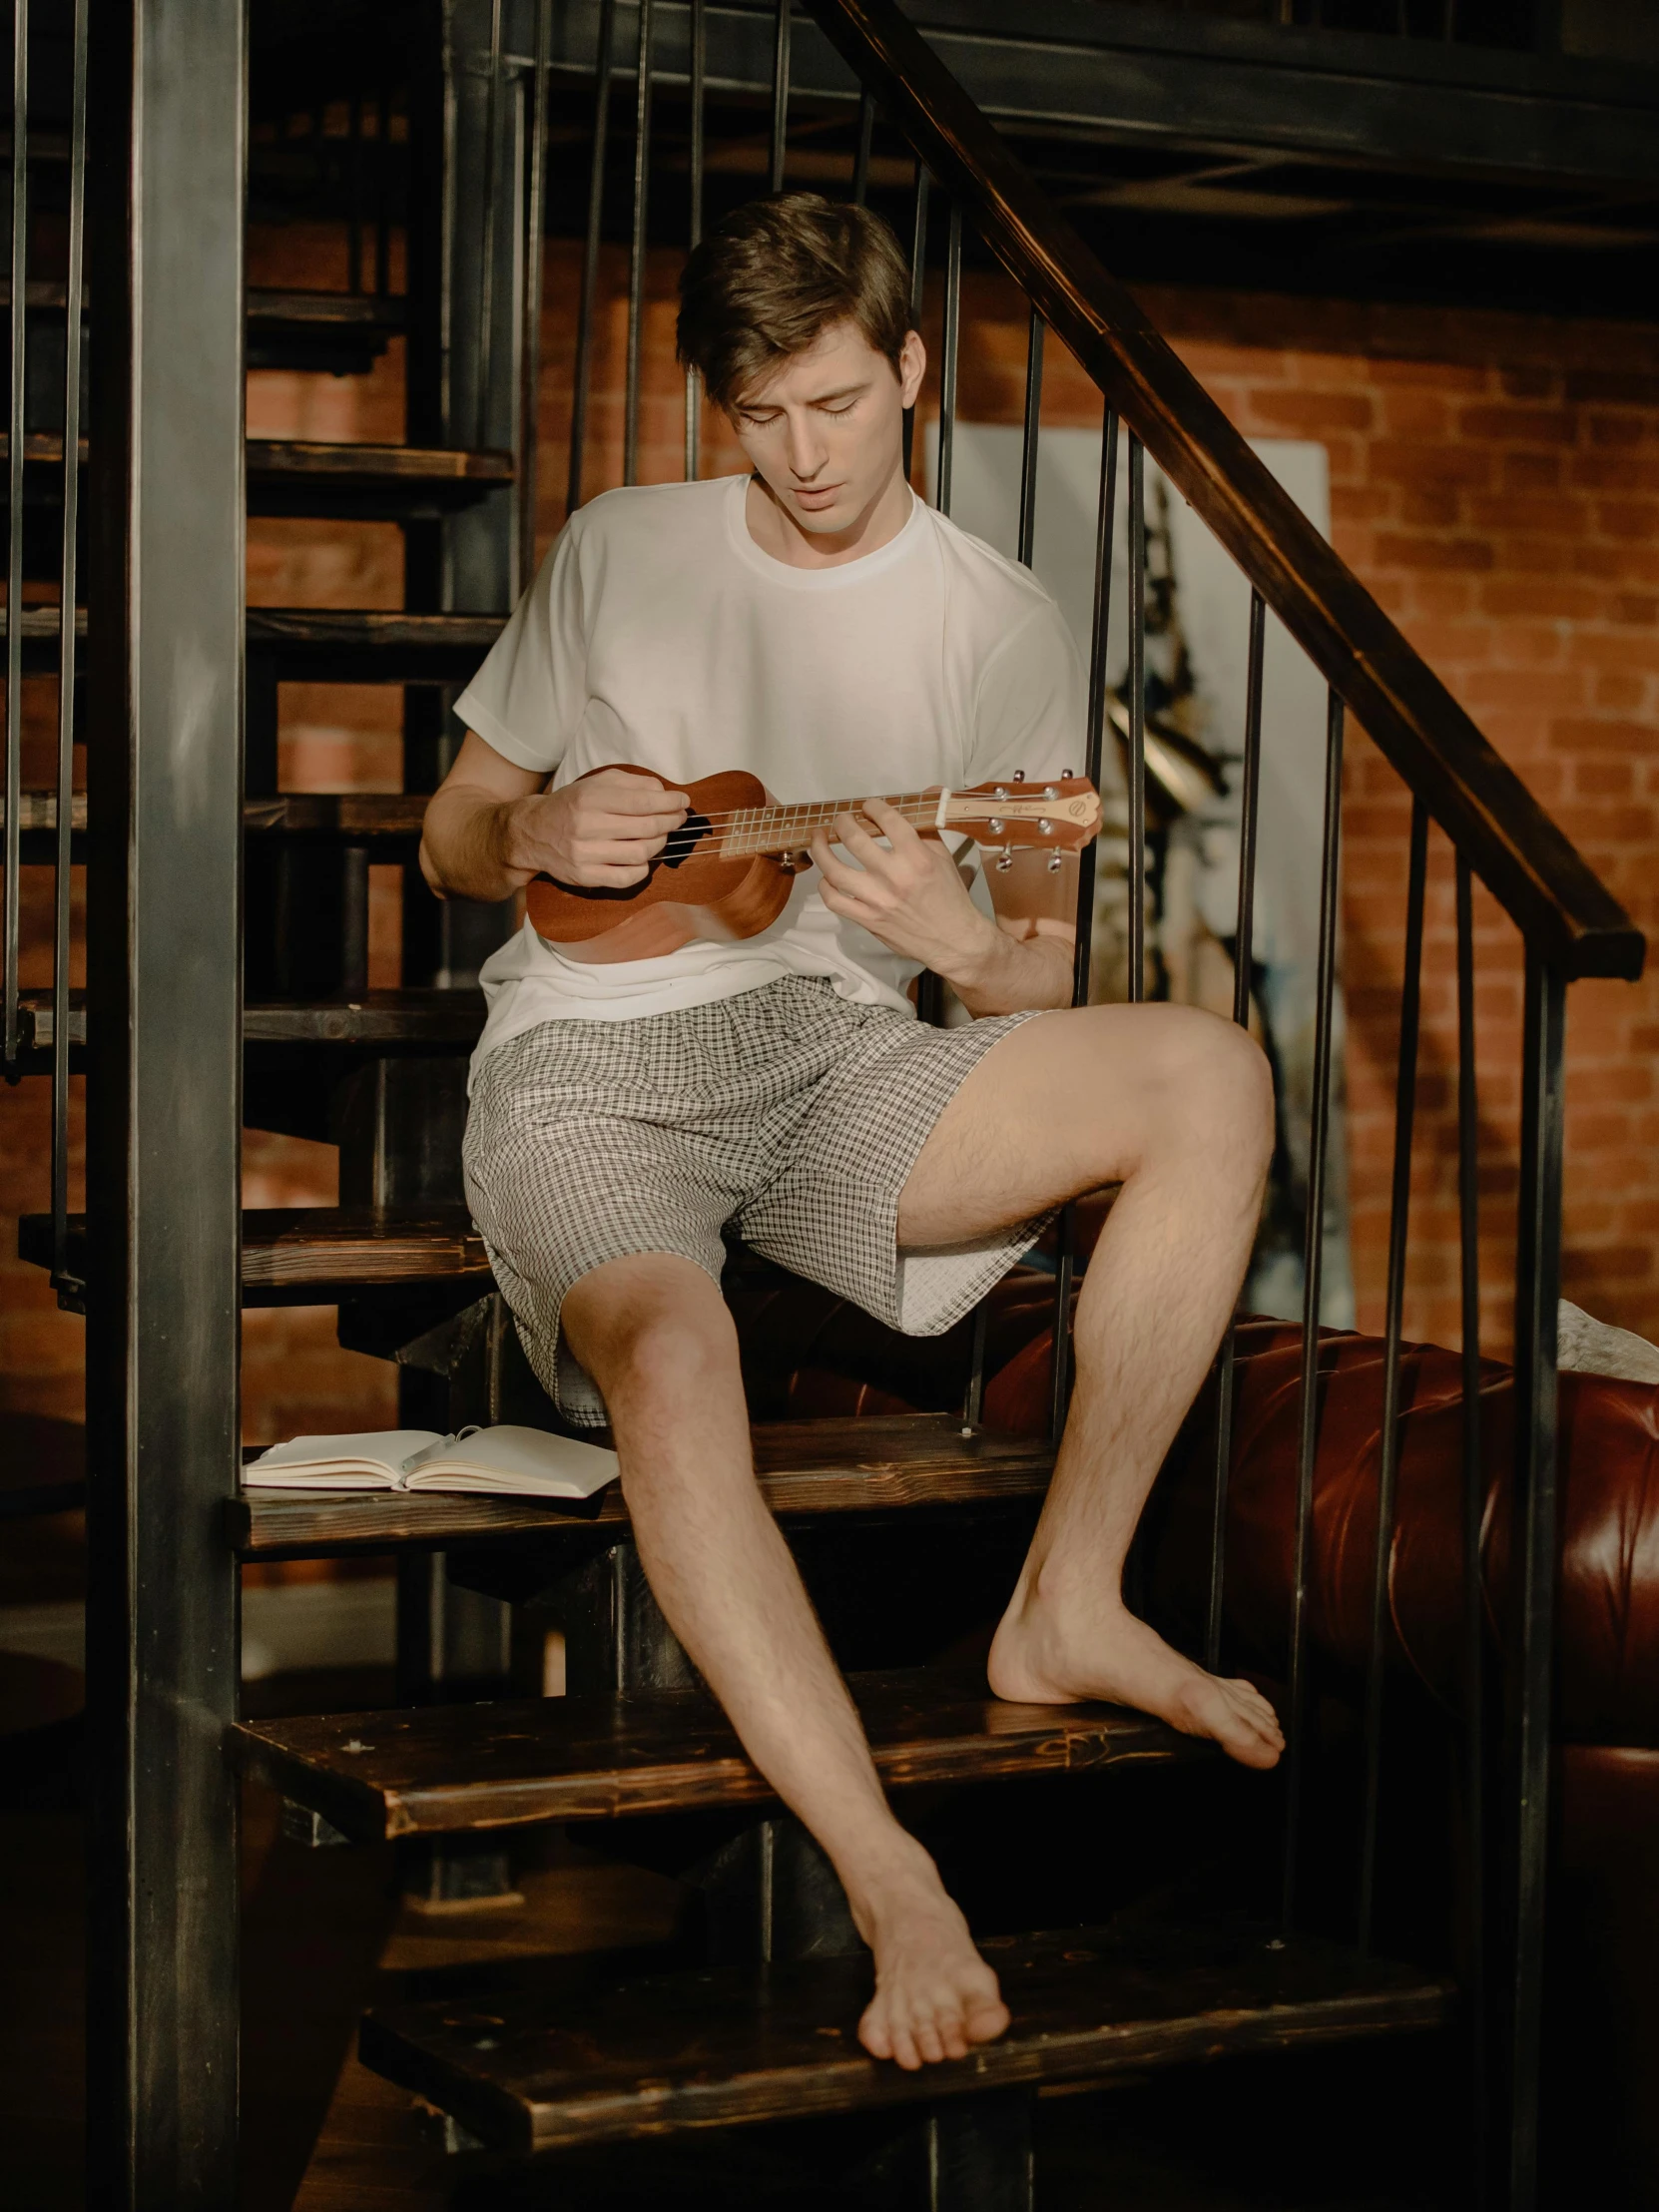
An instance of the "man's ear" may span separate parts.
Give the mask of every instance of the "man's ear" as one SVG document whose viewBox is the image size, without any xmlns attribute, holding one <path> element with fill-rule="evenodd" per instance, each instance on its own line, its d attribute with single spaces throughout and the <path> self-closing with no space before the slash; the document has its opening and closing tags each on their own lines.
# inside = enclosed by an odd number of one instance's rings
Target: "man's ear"
<svg viewBox="0 0 1659 2212">
<path fill-rule="evenodd" d="M 912 328 L 905 334 L 897 366 L 901 406 L 907 408 L 914 405 L 924 377 L 927 359 L 926 350 L 919 333 Z"/>
</svg>

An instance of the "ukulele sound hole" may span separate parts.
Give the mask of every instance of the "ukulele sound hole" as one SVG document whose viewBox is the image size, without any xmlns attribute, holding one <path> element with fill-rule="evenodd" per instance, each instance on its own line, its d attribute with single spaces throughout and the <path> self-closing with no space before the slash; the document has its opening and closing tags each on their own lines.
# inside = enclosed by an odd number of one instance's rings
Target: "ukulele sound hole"
<svg viewBox="0 0 1659 2212">
<path fill-rule="evenodd" d="M 670 833 L 660 857 L 661 865 L 676 869 L 689 858 L 701 841 L 711 833 L 712 826 L 707 816 L 692 813 L 681 827 Z"/>
</svg>

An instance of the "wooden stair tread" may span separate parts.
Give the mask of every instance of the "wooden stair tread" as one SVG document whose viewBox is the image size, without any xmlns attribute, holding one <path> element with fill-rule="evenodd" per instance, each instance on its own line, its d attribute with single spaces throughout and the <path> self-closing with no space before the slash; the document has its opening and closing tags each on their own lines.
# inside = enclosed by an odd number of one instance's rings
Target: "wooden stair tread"
<svg viewBox="0 0 1659 2212">
<path fill-rule="evenodd" d="M 699 1692 L 628 1697 L 549 1698 L 245 1723 L 234 1732 L 234 1750 L 243 1767 L 355 1842 L 548 1822 L 684 1811 L 767 1801 L 773 1796 L 713 1700 Z M 1204 1749 L 1143 1715 L 1103 1705 L 1058 1707 L 1004 1703 L 959 1677 L 911 1671 L 851 1676 L 849 1681 L 878 1770 L 888 1788 L 1168 1761 Z"/>
<path fill-rule="evenodd" d="M 408 303 L 405 296 L 333 291 L 305 291 L 268 287 L 250 287 L 247 296 L 248 319 L 252 323 L 279 323 L 326 330 L 349 329 L 400 330 L 406 325 Z"/>
<path fill-rule="evenodd" d="M 245 634 L 249 650 L 272 658 L 279 676 L 291 681 L 460 681 L 471 675 L 505 627 L 506 616 L 381 610 L 249 608 Z M 25 606 L 20 623 L 27 670 L 56 667 L 61 648 L 58 608 L 55 603 Z M 87 639 L 88 614 L 83 606 L 75 611 L 74 630 L 78 642 Z M 0 608 L 0 639 L 9 633 L 7 610 Z M 37 804 L 51 795 L 29 795 Z"/>
<path fill-rule="evenodd" d="M 1017 1503 L 1042 1496 L 1052 1469 L 1053 1449 L 1046 1441 L 981 1430 L 965 1436 L 953 1415 L 920 1414 L 756 1423 L 752 1432 L 760 1485 L 770 1509 L 781 1518 L 917 1509 L 944 1505 Z M 602 1526 L 626 1526 L 628 1512 L 615 1483 L 595 1498 L 572 1506 L 561 1501 L 386 1491 L 319 1495 L 245 1490 L 227 1504 L 230 1540 L 243 1557 L 312 1556 L 540 1535 L 556 1539 Z"/>
<path fill-rule="evenodd" d="M 329 1000 L 254 1002 L 244 1007 L 244 1042 L 264 1044 L 323 1044 L 350 1047 L 471 1047 L 481 1031 L 486 1008 L 477 989 L 408 988 L 371 990 L 353 997 Z M 21 993 L 20 1014 L 25 1049 L 48 1050 L 54 1041 L 55 1019 L 51 993 Z M 87 1036 L 84 992 L 71 993 L 69 1032 L 72 1046 L 84 1046 Z"/>
<path fill-rule="evenodd" d="M 433 484 L 460 483 L 492 487 L 513 482 L 513 456 L 505 450 L 433 447 L 360 441 L 248 438 L 246 446 L 248 477 L 345 478 L 368 482 Z M 23 441 L 26 460 L 62 464 L 64 448 L 61 432 L 29 432 Z M 0 459 L 9 458 L 9 433 L 0 429 Z M 85 437 L 78 446 L 83 461 L 88 451 Z"/>
<path fill-rule="evenodd" d="M 407 321 L 406 295 L 297 290 L 251 285 L 246 295 L 249 321 L 272 321 L 325 327 L 401 329 Z M 64 308 L 68 289 L 62 281 L 30 278 L 24 295 L 29 308 Z M 0 308 L 10 307 L 11 286 L 9 277 L 0 277 Z"/>
<path fill-rule="evenodd" d="M 520 2154 L 685 2128 L 891 2106 L 1007 2087 L 1101 2080 L 1146 2067 L 1435 2027 L 1448 2016 L 1449 1985 L 1416 1969 L 1365 1959 L 1310 1937 L 1277 1938 L 1269 1929 L 1136 1929 L 1072 1930 L 982 1942 L 1014 2019 L 1006 2035 L 963 2058 L 909 2074 L 862 2053 L 854 2029 L 872 1984 L 868 1956 L 616 1979 L 600 1964 L 564 1963 L 531 1988 L 375 2010 L 363 2018 L 359 2052 L 366 2065 L 452 2114 L 488 2147 Z"/>
<path fill-rule="evenodd" d="M 249 652 L 269 655 L 279 677 L 292 681 L 380 681 L 464 682 L 473 674 L 505 626 L 506 616 L 383 610 L 325 610 L 261 608 L 248 610 L 247 637 Z"/>
<path fill-rule="evenodd" d="M 371 843 L 387 840 L 410 847 L 418 841 L 429 794 L 380 793 L 290 794 L 246 798 L 243 811 L 244 830 L 253 835 Z M 19 823 L 25 842 L 25 858 L 51 859 L 49 843 L 32 852 L 28 840 L 50 835 L 57 827 L 57 796 L 51 791 L 27 791 L 20 794 Z M 88 829 L 88 801 L 85 791 L 73 794 L 71 831 L 78 836 Z M 4 799 L 0 795 L 0 826 L 4 821 Z"/>
<path fill-rule="evenodd" d="M 487 1256 L 463 1206 L 251 1209 L 242 1214 L 244 1304 L 298 1303 L 328 1304 L 363 1290 L 474 1282 L 480 1296 L 493 1286 Z M 22 1258 L 40 1265 L 50 1263 L 51 1216 L 30 1214 L 19 1222 L 19 1253 Z M 77 1274 L 85 1274 L 85 1216 L 71 1216 L 71 1264 Z"/>
<path fill-rule="evenodd" d="M 469 504 L 514 481 L 514 462 L 509 452 L 350 441 L 250 438 L 245 446 L 248 501 L 250 514 L 393 519 L 422 514 L 436 515 Z M 62 471 L 64 452 L 61 432 L 27 433 L 23 455 L 32 470 Z M 0 463 L 9 458 L 9 433 L 0 431 Z M 83 469 L 90 449 L 83 437 L 78 449 Z M 49 481 L 40 488 L 51 497 Z"/>
</svg>

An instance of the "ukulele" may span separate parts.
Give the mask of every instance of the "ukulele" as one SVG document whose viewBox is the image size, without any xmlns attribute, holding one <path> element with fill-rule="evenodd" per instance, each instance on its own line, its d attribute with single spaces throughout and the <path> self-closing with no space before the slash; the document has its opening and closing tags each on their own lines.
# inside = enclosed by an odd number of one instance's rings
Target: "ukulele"
<svg viewBox="0 0 1659 2212">
<path fill-rule="evenodd" d="M 797 875 L 812 864 L 807 848 L 814 834 L 841 813 L 858 814 L 862 799 L 781 806 L 772 802 L 757 777 L 735 770 L 698 780 L 685 787 L 692 808 L 638 885 L 575 887 L 542 875 L 527 885 L 528 915 L 539 935 L 555 944 L 586 947 L 572 956 L 595 963 L 664 956 L 696 938 L 735 940 L 757 935 L 780 917 Z M 925 836 L 957 830 L 998 850 L 997 868 L 1010 867 L 1016 847 L 1048 847 L 1051 870 L 1098 834 L 1101 803 L 1088 780 L 1069 776 L 1029 786 L 1018 774 L 1008 783 L 900 795 L 888 801 Z M 628 766 L 629 774 L 655 773 Z"/>
</svg>

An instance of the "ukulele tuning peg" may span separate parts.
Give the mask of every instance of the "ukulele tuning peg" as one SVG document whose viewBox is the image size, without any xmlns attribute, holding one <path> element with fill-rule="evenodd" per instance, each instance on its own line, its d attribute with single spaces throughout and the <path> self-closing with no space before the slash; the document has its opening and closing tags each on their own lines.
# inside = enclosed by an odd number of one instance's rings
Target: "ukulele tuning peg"
<svg viewBox="0 0 1659 2212">
<path fill-rule="evenodd" d="M 1005 846 L 995 862 L 998 871 L 1006 871 L 1012 868 L 1014 857 L 1013 846 Z"/>
<path fill-rule="evenodd" d="M 1022 783 L 1025 779 L 1025 772 L 1022 770 L 1018 770 L 1013 773 L 1012 781 L 1015 783 Z"/>
<path fill-rule="evenodd" d="M 1058 848 L 1051 850 L 1048 858 L 1047 870 L 1050 874 L 1059 872 L 1063 864 L 1063 855 Z"/>
</svg>

